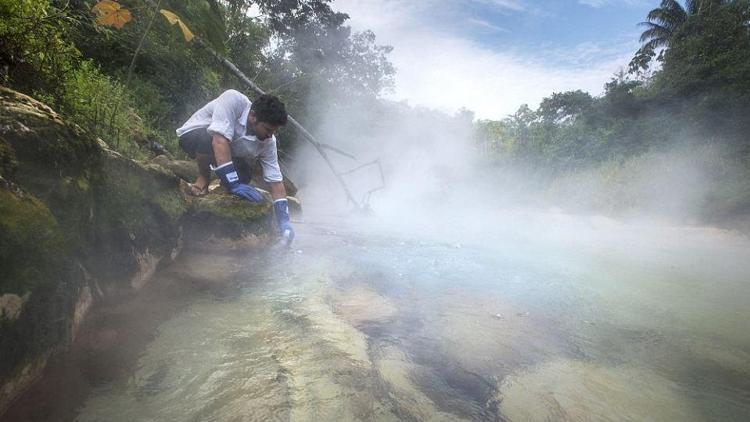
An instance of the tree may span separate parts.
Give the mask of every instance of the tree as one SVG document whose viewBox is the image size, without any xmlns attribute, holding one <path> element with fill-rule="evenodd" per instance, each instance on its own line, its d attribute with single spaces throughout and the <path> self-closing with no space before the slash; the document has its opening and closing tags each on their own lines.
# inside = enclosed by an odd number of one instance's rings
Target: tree
<svg viewBox="0 0 750 422">
<path fill-rule="evenodd" d="M 268 56 L 276 81 L 275 85 L 283 87 L 284 91 L 306 101 L 312 90 L 345 90 L 347 94 L 377 96 L 392 86 L 394 69 L 387 57 L 392 47 L 376 45 L 375 34 L 370 31 L 354 34 L 350 27 L 345 25 L 348 15 L 331 9 L 330 0 L 258 0 L 254 1 L 263 13 L 276 45 Z"/>
<path fill-rule="evenodd" d="M 716 9 L 724 4 L 733 3 L 733 0 L 686 0 L 684 8 L 677 0 L 662 0 L 660 7 L 654 9 L 649 12 L 645 21 L 639 24 L 646 27 L 639 40 L 644 44 L 637 52 L 630 64 L 630 72 L 635 73 L 640 70 L 647 70 L 658 49 L 669 49 L 674 35 L 690 16 L 709 12 Z M 661 55 L 656 59 L 661 59 Z"/>
<path fill-rule="evenodd" d="M 226 0 L 224 13 L 227 31 L 227 54 L 231 61 L 236 64 L 241 71 L 250 77 L 256 79 L 269 70 L 268 63 L 263 53 L 269 46 L 271 35 L 271 29 L 265 24 L 260 16 L 253 16 L 251 8 L 252 3 L 244 0 Z"/>
<path fill-rule="evenodd" d="M 665 52 L 663 68 L 656 78 L 654 86 L 663 101 L 679 105 L 687 116 L 686 120 L 701 128 L 713 138 L 720 134 L 722 138 L 747 143 L 747 134 L 750 129 L 750 32 L 747 27 L 750 16 L 750 3 L 746 1 L 736 1 L 702 14 L 691 16 L 674 35 L 671 48 Z"/>
<path fill-rule="evenodd" d="M 573 121 L 582 114 L 588 111 L 594 105 L 594 99 L 589 93 L 579 90 L 560 93 L 555 93 L 550 97 L 544 98 L 539 107 L 538 113 L 544 122 L 559 124 Z"/>
<path fill-rule="evenodd" d="M 377 100 L 381 94 L 393 86 L 394 69 L 388 58 L 391 47 L 378 45 L 373 31 L 354 32 L 345 23 L 349 15 L 333 10 L 330 0 L 224 0 L 230 17 L 228 23 L 251 19 L 254 25 L 262 25 L 261 30 L 244 34 L 232 33 L 229 42 L 231 59 L 247 74 L 256 79 L 257 83 L 270 93 L 280 96 L 299 121 L 313 126 L 313 121 L 319 118 L 320 104 L 326 104 L 335 107 L 345 102 L 358 101 L 365 103 Z M 261 59 L 254 68 L 245 64 L 254 60 L 241 60 L 244 53 L 241 48 L 234 48 L 258 39 L 263 40 Z M 283 129 L 281 134 L 287 146 L 296 144 L 297 132 Z M 246 12 L 257 6 L 261 14 L 256 17 L 248 17 Z"/>
<path fill-rule="evenodd" d="M 659 88 L 670 90 L 670 94 L 684 96 L 703 91 L 708 88 L 723 86 L 737 88 L 747 91 L 750 83 L 750 32 L 748 26 L 750 15 L 750 3 L 746 1 L 735 1 L 700 15 L 691 16 L 673 35 L 672 48 L 665 52 L 663 74 L 659 79 Z"/>
<path fill-rule="evenodd" d="M 601 107 L 607 116 L 618 118 L 633 118 L 637 117 L 639 113 L 643 111 L 645 99 L 636 97 L 636 90 L 642 86 L 643 82 L 636 80 L 629 79 L 624 72 L 617 72 L 610 81 L 605 84 L 605 94 L 602 98 Z"/>
<path fill-rule="evenodd" d="M 31 94 L 43 94 L 54 103 L 58 102 L 64 93 L 60 82 L 73 72 L 81 53 L 68 40 L 72 20 L 67 19 L 65 11 L 50 4 L 48 0 L 0 0 L 0 83 Z"/>
</svg>

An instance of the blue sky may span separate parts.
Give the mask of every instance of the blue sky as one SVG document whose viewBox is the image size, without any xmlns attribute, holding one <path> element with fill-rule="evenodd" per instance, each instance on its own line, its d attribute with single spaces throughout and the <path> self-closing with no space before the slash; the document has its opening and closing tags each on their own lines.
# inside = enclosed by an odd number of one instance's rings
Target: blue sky
<svg viewBox="0 0 750 422">
<path fill-rule="evenodd" d="M 510 45 L 520 49 L 530 50 L 534 48 L 571 47 L 586 43 L 619 44 L 633 40 L 638 34 L 637 23 L 644 20 L 645 16 L 650 9 L 649 2 L 618 1 L 581 3 L 572 1 L 537 1 L 524 6 L 522 10 L 514 10 L 498 6 L 490 1 L 466 1 L 463 11 L 464 17 L 456 19 L 456 15 L 445 16 L 446 12 L 424 16 L 434 24 L 447 20 L 464 28 L 454 27 L 455 31 L 463 31 L 467 36 L 480 42 L 490 48 L 506 48 Z"/>
<path fill-rule="evenodd" d="M 450 112 L 465 107 L 475 111 L 479 118 L 500 118 L 515 111 L 523 102 L 535 107 L 543 97 L 559 91 L 580 88 L 597 95 L 614 73 L 626 65 L 638 46 L 639 22 L 643 21 L 648 11 L 657 6 L 659 0 L 572 0 L 568 1 L 492 0 L 334 0 L 334 8 L 351 15 L 350 23 L 355 30 L 371 29 L 377 34 L 379 43 L 392 45 L 394 49 L 391 59 L 397 67 L 396 88 L 390 97 L 418 105 L 429 106 Z"/>
</svg>

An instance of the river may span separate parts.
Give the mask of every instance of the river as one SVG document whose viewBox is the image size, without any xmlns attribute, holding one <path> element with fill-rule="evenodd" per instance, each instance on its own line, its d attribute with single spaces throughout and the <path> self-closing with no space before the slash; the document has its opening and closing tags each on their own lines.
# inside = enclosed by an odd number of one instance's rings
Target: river
<svg viewBox="0 0 750 422">
<path fill-rule="evenodd" d="M 456 219 L 439 231 L 407 222 L 414 230 L 361 216 L 344 222 L 332 217 L 309 218 L 297 225 L 298 237 L 293 250 L 186 255 L 173 269 L 155 277 L 198 286 L 179 298 L 133 349 L 130 363 L 95 382 L 79 396 L 67 421 L 209 421 L 502 420 L 517 421 L 572 420 L 691 421 L 747 420 L 750 415 L 750 245 L 748 238 L 720 230 L 618 222 L 602 217 L 571 216 L 558 212 L 530 213 L 514 211 L 502 214 L 503 223 L 489 228 Z M 166 306 L 153 299 L 146 308 Z"/>
</svg>

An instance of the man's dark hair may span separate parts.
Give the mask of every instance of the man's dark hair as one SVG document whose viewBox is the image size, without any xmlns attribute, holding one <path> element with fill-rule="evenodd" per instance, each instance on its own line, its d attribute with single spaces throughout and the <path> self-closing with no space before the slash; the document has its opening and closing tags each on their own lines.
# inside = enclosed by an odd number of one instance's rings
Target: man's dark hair
<svg viewBox="0 0 750 422">
<path fill-rule="evenodd" d="M 264 94 L 257 97 L 252 103 L 251 108 L 258 122 L 264 122 L 278 126 L 284 126 L 287 122 L 287 114 L 284 103 L 277 97 L 272 95 Z"/>
</svg>

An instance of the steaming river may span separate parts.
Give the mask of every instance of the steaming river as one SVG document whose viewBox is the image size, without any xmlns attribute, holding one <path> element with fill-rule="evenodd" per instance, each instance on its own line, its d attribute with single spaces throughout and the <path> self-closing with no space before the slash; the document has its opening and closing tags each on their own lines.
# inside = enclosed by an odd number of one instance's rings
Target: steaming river
<svg viewBox="0 0 750 422">
<path fill-rule="evenodd" d="M 627 226 L 604 219 L 547 215 L 535 220 L 537 230 L 520 230 L 530 221 L 515 221 L 491 233 L 457 227 L 434 237 L 369 226 L 365 229 L 318 220 L 299 225 L 295 252 L 205 257 L 190 265 L 203 267 L 192 275 L 209 284 L 224 277 L 224 288 L 202 290 L 184 307 L 161 324 L 133 367 L 92 390 L 80 407 L 76 421 L 190 421 L 291 420 L 295 421 L 418 420 L 586 420 L 679 421 L 748 420 L 750 412 L 750 242 L 720 231 Z"/>
</svg>

